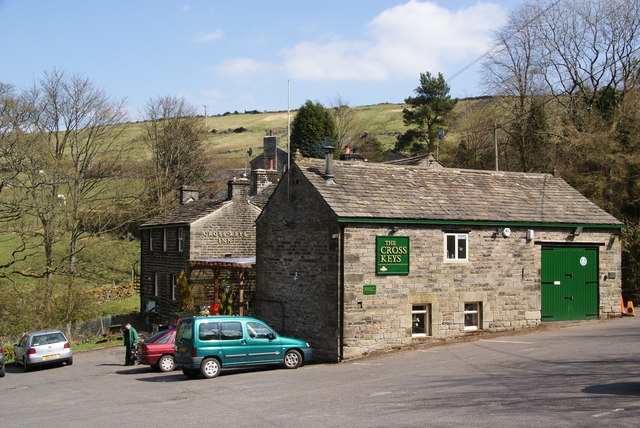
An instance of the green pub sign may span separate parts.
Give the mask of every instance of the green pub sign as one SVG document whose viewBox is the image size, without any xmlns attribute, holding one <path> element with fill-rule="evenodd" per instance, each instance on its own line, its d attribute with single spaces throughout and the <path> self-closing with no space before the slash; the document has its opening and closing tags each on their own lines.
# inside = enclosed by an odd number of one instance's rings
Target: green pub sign
<svg viewBox="0 0 640 428">
<path fill-rule="evenodd" d="M 376 274 L 380 275 L 399 274 L 409 274 L 409 259 L 410 255 L 409 246 L 409 236 L 376 236 Z"/>
</svg>

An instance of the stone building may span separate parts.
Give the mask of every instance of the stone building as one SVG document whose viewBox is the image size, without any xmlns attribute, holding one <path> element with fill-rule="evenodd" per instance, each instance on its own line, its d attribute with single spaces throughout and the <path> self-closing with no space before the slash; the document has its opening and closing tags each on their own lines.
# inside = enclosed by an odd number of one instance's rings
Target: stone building
<svg viewBox="0 0 640 428">
<path fill-rule="evenodd" d="M 141 266 L 140 281 L 141 311 L 159 322 L 168 321 L 172 312 L 178 310 L 177 278 L 183 270 L 189 280 L 196 306 L 207 306 L 218 299 L 221 286 L 227 285 L 226 292 L 231 291 L 242 312 L 249 300 L 249 294 L 255 290 L 255 221 L 282 173 L 276 169 L 278 157 L 282 158 L 276 137 L 267 136 L 264 140 L 264 152 L 252 161 L 251 178 L 236 178 L 228 182 L 228 195 L 226 199 L 214 200 L 201 200 L 197 189 L 184 185 L 180 190 L 180 204 L 167 212 L 153 218 L 141 225 Z"/>
<path fill-rule="evenodd" d="M 320 359 L 333 362 L 354 358 L 374 351 L 485 331 L 517 330 L 533 327 L 545 321 L 619 316 L 621 285 L 621 224 L 558 177 L 546 174 L 482 171 L 444 168 L 436 162 L 396 165 L 333 161 L 329 155 L 326 160 L 297 159 L 278 185 L 256 222 L 257 228 L 257 314 L 284 334 L 310 341 Z"/>
</svg>

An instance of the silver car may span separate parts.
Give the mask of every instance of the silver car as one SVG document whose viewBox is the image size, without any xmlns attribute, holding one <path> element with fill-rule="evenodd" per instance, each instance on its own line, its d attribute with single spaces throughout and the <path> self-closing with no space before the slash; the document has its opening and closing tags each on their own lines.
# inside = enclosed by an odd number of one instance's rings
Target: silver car
<svg viewBox="0 0 640 428">
<path fill-rule="evenodd" d="M 28 333 L 23 336 L 18 344 L 14 344 L 15 360 L 17 365 L 21 365 L 26 372 L 35 365 L 57 363 L 64 363 L 70 366 L 73 362 L 72 350 L 69 342 L 63 333 L 57 330 L 46 330 L 36 332 Z"/>
</svg>

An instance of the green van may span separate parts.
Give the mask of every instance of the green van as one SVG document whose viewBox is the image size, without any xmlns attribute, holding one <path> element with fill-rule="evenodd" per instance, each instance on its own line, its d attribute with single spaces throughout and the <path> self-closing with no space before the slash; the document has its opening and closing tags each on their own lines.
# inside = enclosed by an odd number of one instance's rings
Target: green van
<svg viewBox="0 0 640 428">
<path fill-rule="evenodd" d="M 311 360 L 312 350 L 307 342 L 300 340 L 279 336 L 264 322 L 255 318 L 235 316 L 202 316 L 182 319 L 178 326 L 175 341 L 175 364 L 188 378 L 196 378 L 200 376 L 211 379 L 219 375 L 221 368 L 271 364 L 279 364 L 289 369 L 295 369 L 305 361 Z"/>
</svg>

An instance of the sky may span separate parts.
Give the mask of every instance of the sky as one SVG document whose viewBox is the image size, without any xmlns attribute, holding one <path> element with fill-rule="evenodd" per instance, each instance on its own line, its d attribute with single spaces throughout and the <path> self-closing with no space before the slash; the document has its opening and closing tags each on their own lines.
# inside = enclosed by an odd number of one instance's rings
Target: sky
<svg viewBox="0 0 640 428">
<path fill-rule="evenodd" d="M 152 98 L 169 95 L 182 97 L 202 114 L 214 115 L 226 112 L 295 110 L 308 99 L 331 107 L 339 100 L 352 107 L 383 103 L 402 103 L 418 85 L 420 72 L 442 73 L 450 86 L 452 96 L 460 98 L 484 95 L 486 91 L 481 84 L 478 59 L 490 50 L 492 34 L 503 25 L 509 12 L 522 4 L 522 0 L 324 0 L 318 1 L 284 0 L 0 0 L 0 40 L 4 41 L 0 69 L 0 82 L 24 89 L 41 79 L 45 72 L 56 70 L 89 78 L 115 100 L 124 100 L 131 120 L 140 120 L 145 104 Z"/>
</svg>

